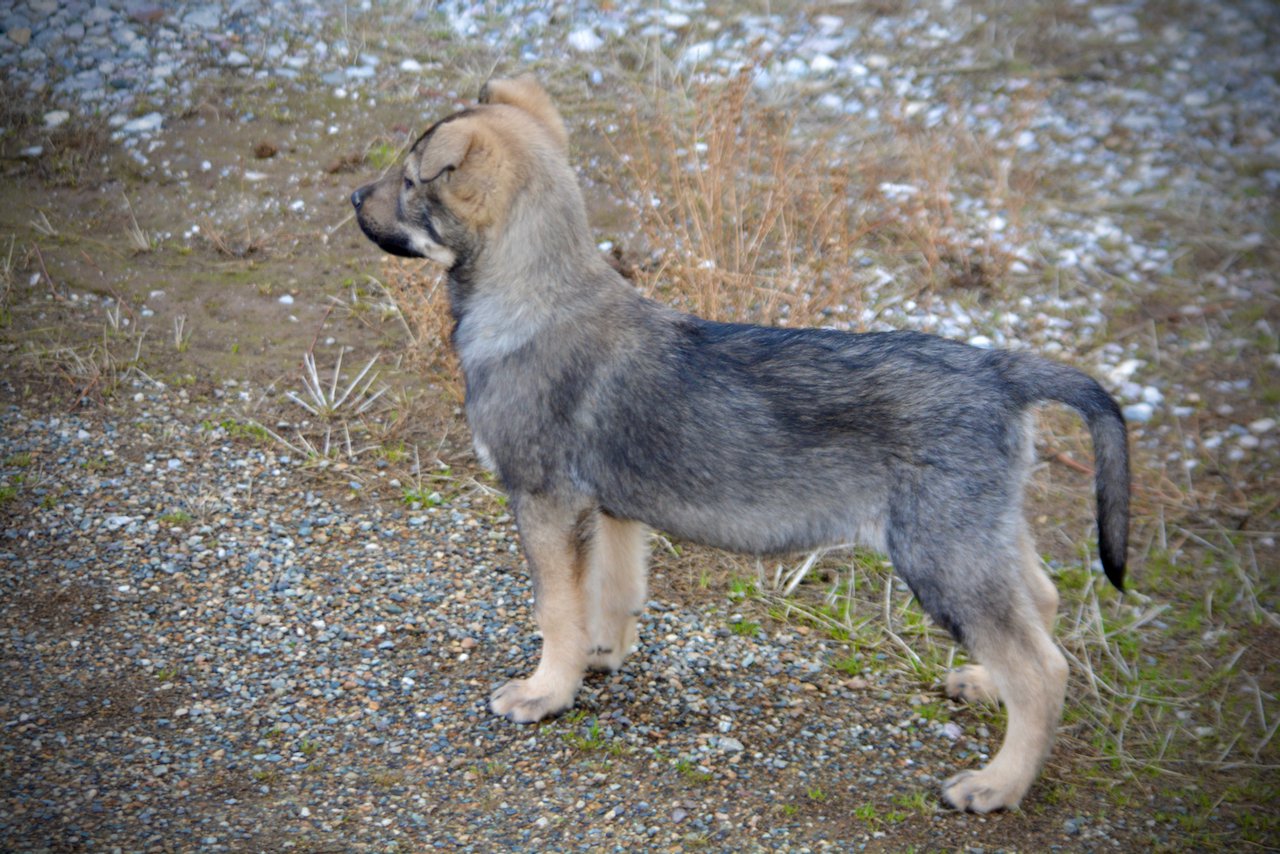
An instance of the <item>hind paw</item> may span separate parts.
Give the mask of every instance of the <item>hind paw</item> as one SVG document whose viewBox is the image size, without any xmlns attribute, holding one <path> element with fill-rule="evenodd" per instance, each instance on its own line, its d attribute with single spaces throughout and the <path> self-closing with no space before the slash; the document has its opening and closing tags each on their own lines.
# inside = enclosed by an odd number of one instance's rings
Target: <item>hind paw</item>
<svg viewBox="0 0 1280 854">
<path fill-rule="evenodd" d="M 985 813 L 1000 810 L 1017 808 L 1029 785 L 1020 779 L 1007 779 L 987 768 L 977 771 L 964 771 L 950 778 L 943 786 L 943 800 L 954 809 L 977 813 Z"/>
<path fill-rule="evenodd" d="M 950 698 L 970 704 L 983 703 L 996 706 L 999 702 L 999 692 L 987 669 L 980 664 L 964 665 L 948 673 L 945 688 L 947 694 Z"/>
</svg>

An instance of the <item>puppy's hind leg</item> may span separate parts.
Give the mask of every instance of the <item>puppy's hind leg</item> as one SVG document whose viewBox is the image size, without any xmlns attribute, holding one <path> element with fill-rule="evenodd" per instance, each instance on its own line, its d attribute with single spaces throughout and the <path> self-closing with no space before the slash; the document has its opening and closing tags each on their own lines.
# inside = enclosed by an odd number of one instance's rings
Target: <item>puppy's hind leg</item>
<svg viewBox="0 0 1280 854">
<path fill-rule="evenodd" d="M 970 653 L 981 663 L 1007 710 L 1008 723 L 1005 738 L 997 754 L 983 769 L 955 774 L 943 787 L 943 798 L 953 807 L 980 813 L 1016 807 L 1030 787 L 1051 748 L 1064 704 L 1068 671 L 1066 659 L 1053 641 L 1024 572 L 1009 573 L 1004 584 L 997 574 L 986 574 L 996 582 L 987 584 L 980 608 L 969 608 L 954 614 L 956 632 Z M 981 575 L 979 567 L 970 570 Z"/>
<path fill-rule="evenodd" d="M 592 545 L 588 585 L 588 635 L 590 643 L 587 667 L 592 670 L 612 672 L 620 668 L 623 660 L 638 640 L 637 623 L 647 595 L 647 531 L 641 523 L 620 520 L 602 513 L 599 518 L 598 531 Z"/>
<path fill-rule="evenodd" d="M 889 544 L 893 563 L 931 617 L 951 633 L 983 667 L 982 672 L 1007 708 L 1008 726 L 1001 748 L 984 768 L 955 775 L 943 785 L 943 799 L 954 808 L 982 813 L 1017 807 L 1034 780 L 1053 743 L 1066 694 L 1067 661 L 1053 641 L 1024 572 L 1023 553 L 1015 534 L 1002 543 L 994 533 L 983 544 L 973 541 L 974 529 L 946 523 L 945 514 L 917 514 L 931 521 L 930 527 L 901 527 L 890 531 Z"/>
<path fill-rule="evenodd" d="M 509 681 L 491 695 L 491 711 L 520 723 L 534 722 L 571 706 L 587 665 L 588 651 L 586 582 L 600 511 L 592 505 L 524 495 L 514 501 L 517 525 L 533 578 L 536 618 L 543 637 L 542 656 L 531 677 Z"/>
<path fill-rule="evenodd" d="M 1056 619 L 1059 597 L 1057 589 L 1044 570 L 1031 534 L 1024 526 L 1018 537 L 1022 554 L 1021 568 L 1036 609 L 1047 631 L 1052 635 Z M 986 667 L 979 663 L 969 663 L 948 673 L 946 681 L 946 694 L 953 699 L 967 703 L 983 703 L 995 706 L 999 701 L 999 693 L 994 681 Z"/>
<path fill-rule="evenodd" d="M 982 812 L 1016 807 L 1029 789 L 1052 745 L 1064 702 L 1067 678 L 1067 662 L 1039 621 L 1025 619 L 1009 625 L 993 620 L 974 628 L 971 648 L 982 659 L 1008 711 L 1008 727 L 1002 746 L 990 763 L 980 770 L 961 772 L 947 781 L 943 788 L 944 799 L 954 808 Z"/>
</svg>

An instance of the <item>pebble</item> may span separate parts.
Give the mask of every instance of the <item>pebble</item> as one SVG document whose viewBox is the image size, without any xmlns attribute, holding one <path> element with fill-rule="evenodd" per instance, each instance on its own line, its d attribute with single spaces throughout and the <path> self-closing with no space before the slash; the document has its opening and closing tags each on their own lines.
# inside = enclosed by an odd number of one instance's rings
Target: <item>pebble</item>
<svg viewBox="0 0 1280 854">
<path fill-rule="evenodd" d="M 125 122 L 120 129 L 125 134 L 142 134 L 156 132 L 163 126 L 164 118 L 160 112 L 152 112 L 142 116 Z"/>
<path fill-rule="evenodd" d="M 595 52 L 603 46 L 604 42 L 591 28 L 583 28 L 572 31 L 567 38 L 568 44 L 575 50 L 586 53 Z"/>
</svg>

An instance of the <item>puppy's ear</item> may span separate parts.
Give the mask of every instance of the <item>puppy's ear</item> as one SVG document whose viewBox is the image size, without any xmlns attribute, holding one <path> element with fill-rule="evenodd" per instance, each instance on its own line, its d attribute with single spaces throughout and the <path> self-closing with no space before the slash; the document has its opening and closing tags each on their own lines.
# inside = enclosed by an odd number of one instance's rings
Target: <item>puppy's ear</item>
<svg viewBox="0 0 1280 854">
<path fill-rule="evenodd" d="M 450 198 L 449 207 L 474 225 L 483 226 L 493 223 L 505 200 L 498 197 L 510 178 L 510 165 L 504 161 L 499 139 L 480 122 L 470 118 L 460 118 L 440 125 L 431 135 L 419 162 L 419 175 L 422 181 L 433 181 L 445 175 L 446 184 L 441 193 Z"/>
<path fill-rule="evenodd" d="M 482 137 L 483 129 L 475 122 L 464 119 L 456 119 L 442 124 L 430 135 L 419 165 L 419 178 L 425 182 L 436 180 L 442 173 L 459 170 L 470 157 L 483 158 L 486 154 L 486 146 Z"/>
<path fill-rule="evenodd" d="M 566 152 L 568 148 L 568 135 L 563 121 L 548 94 L 530 73 L 513 79 L 494 79 L 487 82 L 481 89 L 478 100 L 483 104 L 506 104 L 520 109 L 529 114 L 547 129 L 555 143 Z"/>
</svg>

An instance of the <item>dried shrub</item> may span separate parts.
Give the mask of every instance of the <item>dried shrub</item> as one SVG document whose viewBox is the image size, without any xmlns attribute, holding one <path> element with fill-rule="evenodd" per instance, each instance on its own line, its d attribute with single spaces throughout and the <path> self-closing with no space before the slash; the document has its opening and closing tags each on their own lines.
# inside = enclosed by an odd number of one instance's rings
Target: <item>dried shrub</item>
<svg viewBox="0 0 1280 854">
<path fill-rule="evenodd" d="M 659 97 L 654 118 L 630 114 L 631 136 L 614 155 L 621 167 L 614 182 L 630 195 L 650 260 L 637 266 L 636 283 L 647 293 L 691 312 L 718 319 L 792 325 L 821 324 L 830 308 L 838 303 L 855 314 L 862 308 L 862 290 L 857 278 L 857 255 L 866 235 L 882 224 L 858 204 L 863 188 L 853 164 L 833 151 L 830 134 L 805 135 L 785 112 L 754 99 L 751 86 L 753 68 L 749 66 L 726 84 L 696 84 L 689 90 Z"/>
</svg>

